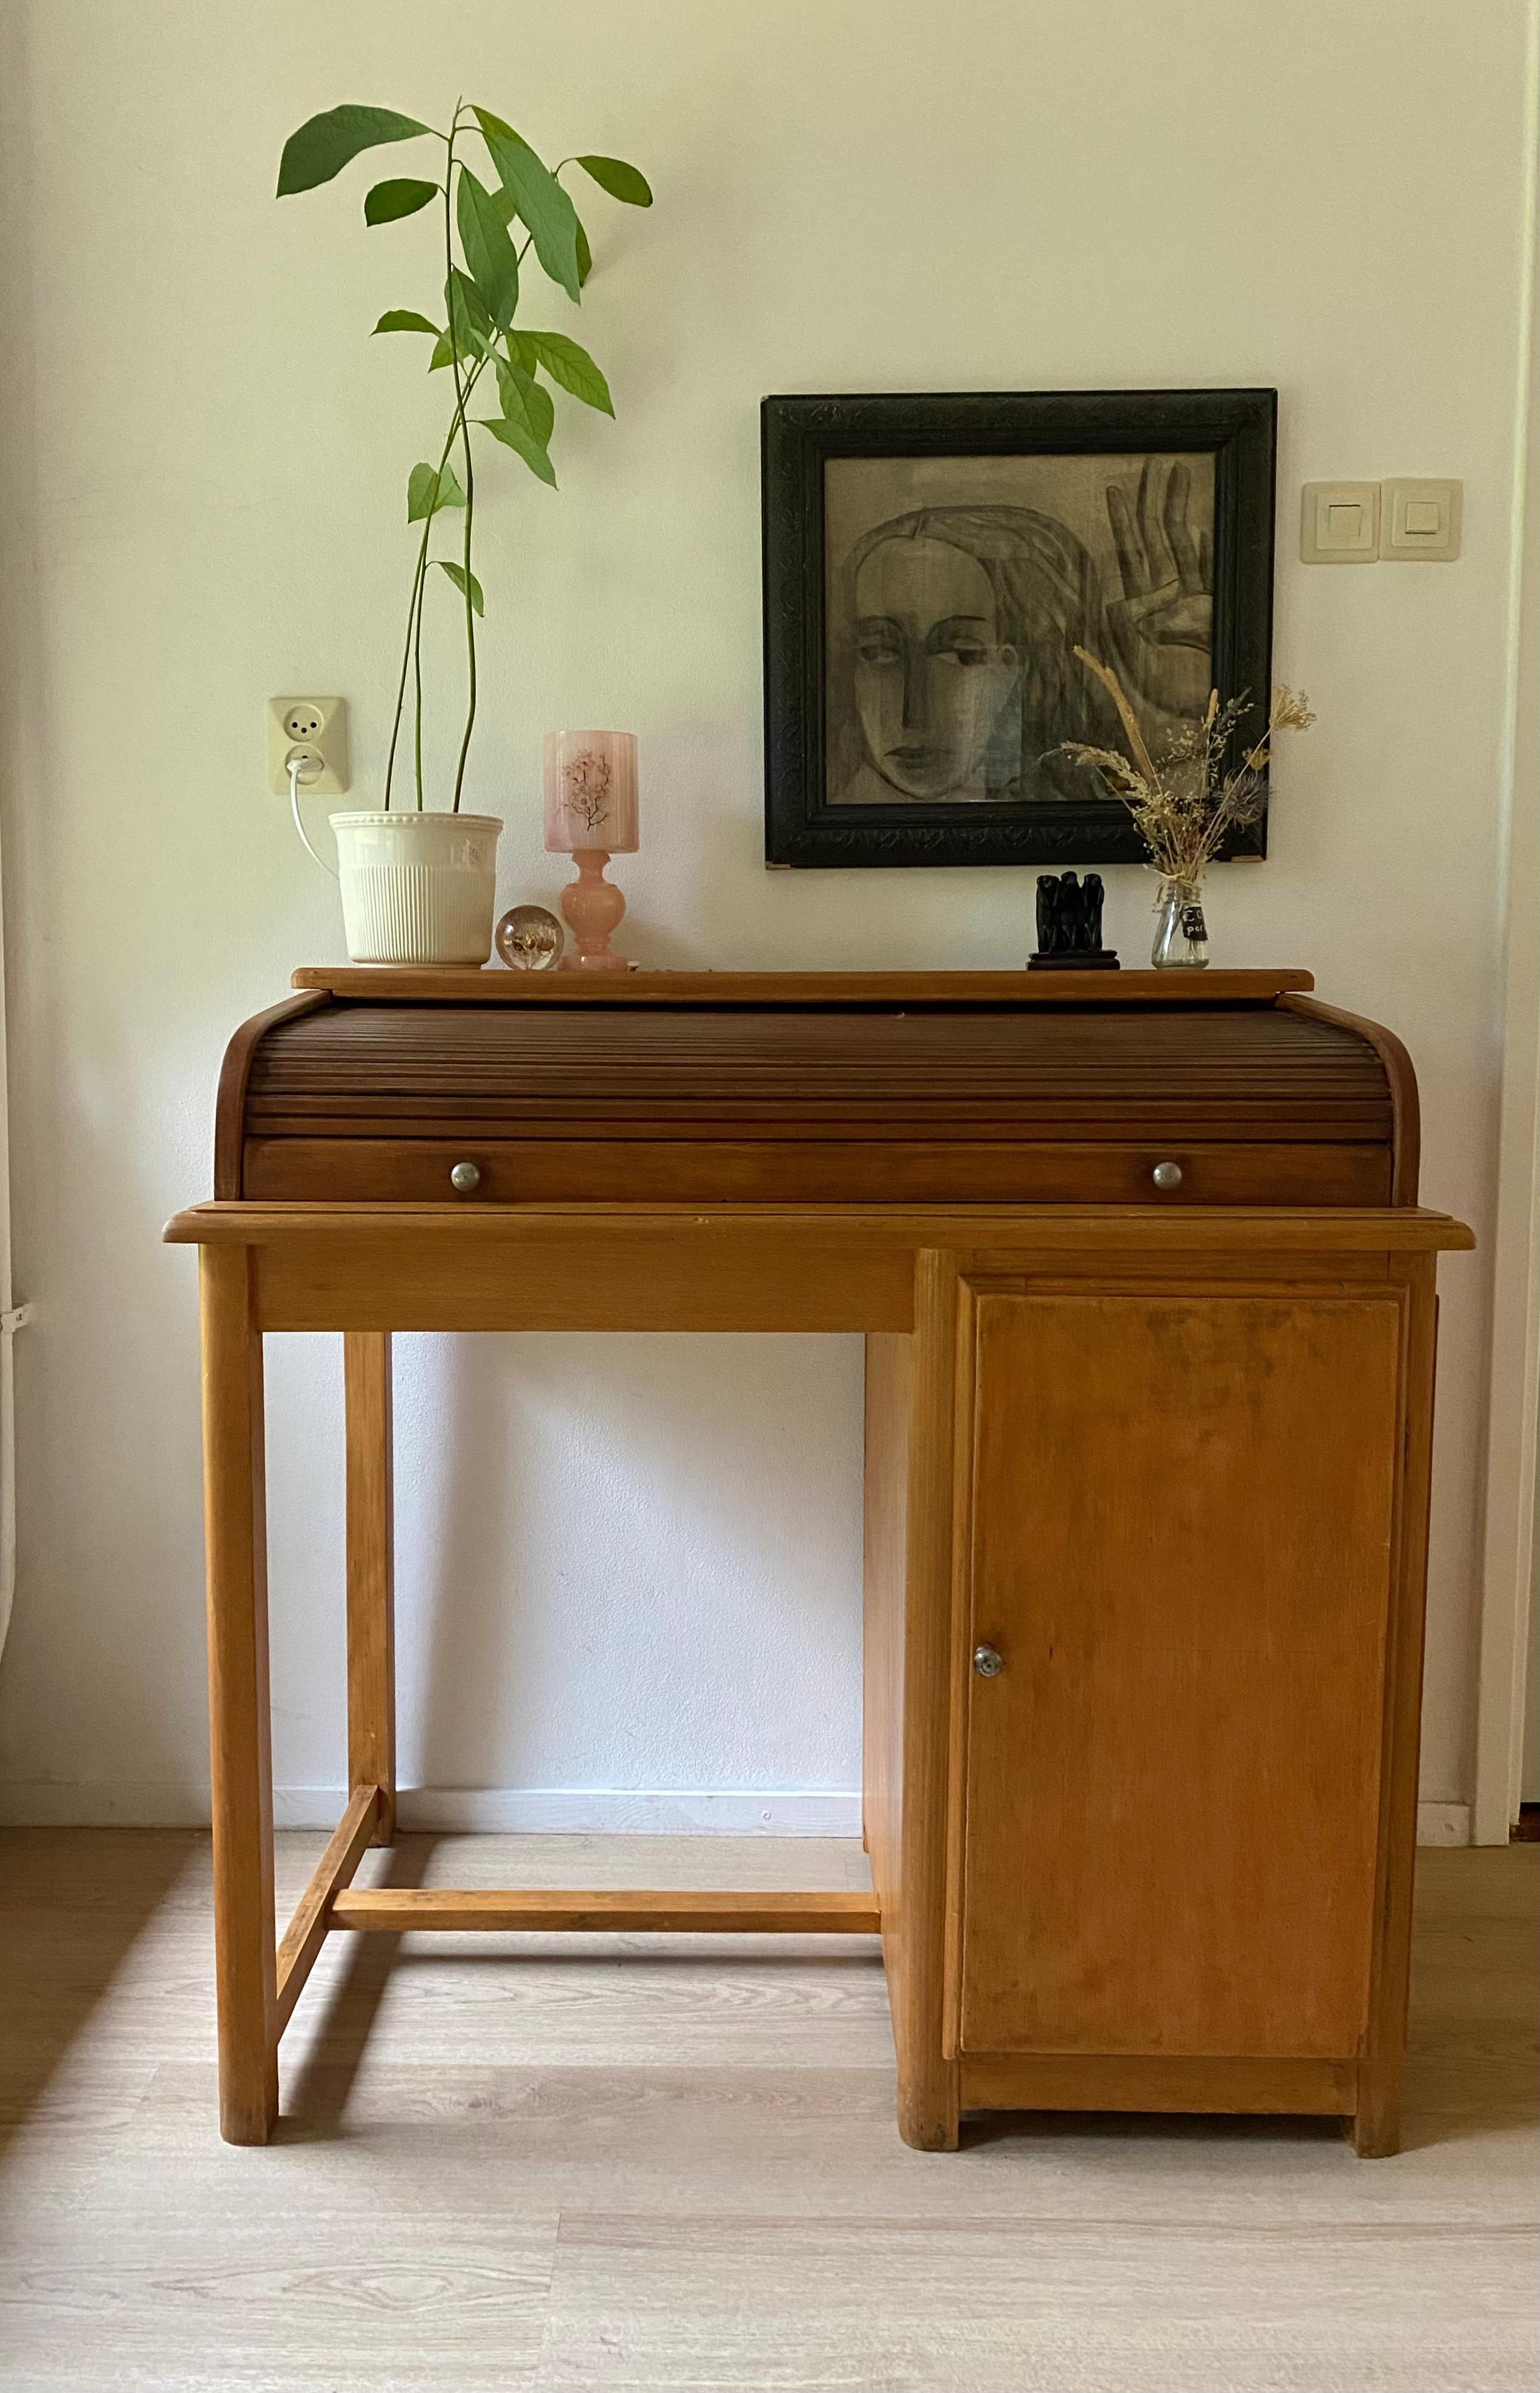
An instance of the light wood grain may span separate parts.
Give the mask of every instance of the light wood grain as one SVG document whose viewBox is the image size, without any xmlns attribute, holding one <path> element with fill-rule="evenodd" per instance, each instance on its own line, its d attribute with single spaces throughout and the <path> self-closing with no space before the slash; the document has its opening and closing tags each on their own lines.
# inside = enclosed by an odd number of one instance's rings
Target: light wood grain
<svg viewBox="0 0 1540 2393">
<path fill-rule="evenodd" d="M 162 1233 L 167 1244 L 269 1246 L 302 1240 L 324 1251 L 344 1249 L 365 1236 L 404 1251 L 415 1242 L 450 1231 L 468 1254 L 485 1247 L 526 1248 L 555 1237 L 633 1238 L 656 1247 L 687 1236 L 697 1247 L 784 1236 L 848 1254 L 865 1246 L 947 1249 L 967 1253 L 977 1248 L 1099 1252 L 1134 1247 L 1152 1253 L 1182 1251 L 1403 1253 L 1470 1250 L 1472 1231 L 1450 1216 L 1424 1208 L 1203 1208 L 953 1205 L 939 1207 L 721 1205 L 714 1207 L 586 1204 L 554 1210 L 529 1206 L 225 1203 L 215 1199 L 176 1214 Z"/>
<path fill-rule="evenodd" d="M 230 2151 L 214 2135 L 208 1841 L 177 1831 L 0 1831 L 0 2383 L 11 2393 L 76 2393 L 129 2385 L 168 2393 L 502 2393 L 520 2386 L 642 2393 L 830 2393 L 831 2385 L 903 2393 L 1528 2393 L 1533 2383 L 1537 1849 L 1424 1851 L 1417 1875 L 1404 2154 L 1372 2169 L 1356 2163 L 1330 2121 L 1016 2114 L 966 2123 L 957 2155 L 910 2151 L 894 2131 L 894 2062 L 881 1966 L 870 1942 L 750 1947 L 724 1972 L 712 1948 L 659 1939 L 617 1964 L 612 1947 L 532 1939 L 514 1967 L 469 1941 L 426 1940 L 392 1964 L 377 1938 L 329 1939 L 285 2040 L 284 2113 L 269 2152 Z M 820 1839 L 407 1839 L 360 1867 L 434 1879 L 739 1886 L 858 1880 L 861 1851 Z M 276 1839 L 280 1902 L 296 1901 L 325 1840 L 290 1833 Z"/>
<path fill-rule="evenodd" d="M 265 2142 L 278 2110 L 276 1984 L 268 1629 L 262 1345 L 254 1313 L 251 1257 L 238 1249 L 210 1249 L 201 1254 L 206 1577 L 216 1969 L 219 2025 L 221 2130 L 228 2142 Z"/>
<path fill-rule="evenodd" d="M 346 1242 L 301 1236 L 261 1247 L 256 1268 L 260 1317 L 268 1329 L 441 1330 L 790 1331 L 818 1333 L 877 1327 L 907 1328 L 912 1316 L 913 1254 L 897 1242 L 874 1240 L 833 1254 L 782 1230 L 748 1237 L 713 1237 L 706 1227 L 638 1241 L 620 1226 L 591 1233 L 581 1224 L 520 1237 L 512 1243 L 468 1236 L 463 1225 L 439 1223 L 404 1243 L 364 1230 Z"/>
<path fill-rule="evenodd" d="M 851 1892 L 750 1892 L 718 1890 L 691 1892 L 621 1890 L 432 1889 L 351 1889 L 337 1893 L 330 1905 L 332 1924 L 340 1929 L 385 1930 L 620 1932 L 762 1934 L 877 1934 L 881 1924 L 876 1896 Z"/>
<path fill-rule="evenodd" d="M 325 1939 L 333 1901 L 339 1890 L 349 1884 L 362 1854 L 374 1839 L 382 1801 L 382 1790 L 372 1785 L 357 1785 L 277 1948 L 276 2033 L 282 2033 Z"/>
<path fill-rule="evenodd" d="M 1361 1297 L 1107 1293 L 981 1299 L 979 1302 L 971 1643 L 998 1647 L 1005 1666 L 995 1679 L 970 1673 L 962 2049 L 1340 2060 L 1357 2055 L 1366 2027 L 1379 1798 L 1380 1724 L 1400 1396 L 1402 1308 L 1397 1290 Z"/>
<path fill-rule="evenodd" d="M 1037 2052 L 963 2052 L 960 2062 L 960 2091 L 963 2109 L 1038 2111 L 1045 2110 L 1202 2113 L 1351 2114 L 1357 2099 L 1358 2064 L 1352 2060 L 1284 2059 Z"/>
<path fill-rule="evenodd" d="M 379 1796 L 372 1824 L 372 1841 L 388 1845 L 394 1834 L 396 1811 L 396 1734 L 392 1352 L 389 1332 L 351 1332 L 344 1337 L 348 1784 L 375 1788 Z"/>
<path fill-rule="evenodd" d="M 756 1004 L 824 1006 L 834 1004 L 1079 1005 L 1173 1003 L 1214 1005 L 1270 1002 L 1284 992 L 1312 989 L 1313 976 L 1303 969 L 1207 970 L 1201 978 L 1144 970 L 1111 974 L 997 972 L 634 972 L 598 983 L 572 974 L 548 977 L 501 970 L 328 966 L 295 968 L 291 977 L 294 989 L 325 991 L 356 1001 L 529 1004 L 536 1007 Z"/>
</svg>

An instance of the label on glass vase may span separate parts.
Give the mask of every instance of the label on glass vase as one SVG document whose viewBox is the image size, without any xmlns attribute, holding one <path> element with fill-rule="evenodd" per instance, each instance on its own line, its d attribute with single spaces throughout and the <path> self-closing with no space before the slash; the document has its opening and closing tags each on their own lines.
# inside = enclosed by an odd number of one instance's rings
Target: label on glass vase
<svg viewBox="0 0 1540 2393">
<path fill-rule="evenodd" d="M 1181 929 L 1183 936 L 1191 942 L 1206 942 L 1207 933 L 1202 904 L 1194 900 L 1184 903 L 1181 910 Z"/>
</svg>

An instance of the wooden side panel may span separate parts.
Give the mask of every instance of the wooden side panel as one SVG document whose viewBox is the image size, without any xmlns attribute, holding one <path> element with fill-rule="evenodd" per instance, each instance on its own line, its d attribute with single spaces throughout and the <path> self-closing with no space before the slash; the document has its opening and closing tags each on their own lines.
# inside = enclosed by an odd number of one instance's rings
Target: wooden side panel
<svg viewBox="0 0 1540 2393">
<path fill-rule="evenodd" d="M 907 1497 L 912 1378 L 912 1340 L 907 1334 L 878 1331 L 866 1339 L 864 1505 L 863 1725 L 863 1829 L 875 1889 L 883 1911 L 886 1964 L 891 1975 L 901 1967 L 897 1929 L 902 1785 L 904 1628 L 907 1540 Z"/>
<path fill-rule="evenodd" d="M 921 2150 L 955 2149 L 959 2131 L 959 2082 L 956 2058 L 946 2053 L 945 2030 L 949 1777 L 949 1702 L 956 1519 L 956 1368 L 959 1281 L 956 1255 L 928 1249 L 916 1256 L 908 1454 L 906 1495 L 901 1819 L 896 1916 L 884 1942 L 898 2066 L 898 2121 L 905 2141 Z"/>
<path fill-rule="evenodd" d="M 1281 1009 L 1353 1031 L 1376 1053 L 1383 1068 L 1390 1101 L 1392 1126 L 1392 1204 L 1410 1206 L 1417 1204 L 1420 1169 L 1420 1105 L 1415 1070 L 1404 1044 L 1392 1031 L 1368 1019 L 1299 994 L 1287 994 L 1279 999 Z"/>
<path fill-rule="evenodd" d="M 979 1300 L 972 1634 L 1005 1657 L 999 1677 L 970 1677 L 962 2043 L 966 2050 L 1342 2058 L 1360 2051 L 1367 2023 L 1380 1798 L 1381 1727 L 1400 1406 L 1403 1294 L 1095 1292 Z"/>
<path fill-rule="evenodd" d="M 254 1056 L 262 1039 L 278 1024 L 325 1009 L 330 1001 L 324 991 L 309 990 L 283 1000 L 239 1027 L 228 1042 L 222 1063 L 216 1096 L 214 1183 L 216 1198 L 238 1200 L 247 1193 L 241 1183 L 247 1094 Z"/>
<path fill-rule="evenodd" d="M 1429 1496 L 1438 1309 L 1434 1260 L 1426 1257 L 1401 1265 L 1410 1298 L 1403 1396 L 1405 1410 L 1404 1461 L 1395 1539 L 1395 1592 L 1388 1652 L 1377 1926 L 1368 2025 L 1353 2133 L 1355 2147 L 1365 2157 L 1385 2155 L 1399 2150 L 1402 2075 L 1406 2038 L 1421 1719 Z"/>
</svg>

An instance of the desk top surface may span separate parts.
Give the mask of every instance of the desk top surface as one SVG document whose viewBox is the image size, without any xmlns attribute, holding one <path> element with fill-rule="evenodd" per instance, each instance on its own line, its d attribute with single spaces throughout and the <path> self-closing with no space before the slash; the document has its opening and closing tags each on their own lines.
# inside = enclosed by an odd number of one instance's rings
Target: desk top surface
<svg viewBox="0 0 1540 2393">
<path fill-rule="evenodd" d="M 579 971 L 516 972 L 501 967 L 413 968 L 351 966 L 298 967 L 291 977 L 294 990 L 322 992 L 351 1001 L 537 1004 L 800 1007 L 916 1005 L 977 1007 L 1271 1003 L 1284 994 L 1313 989 L 1313 975 L 1301 969 L 1236 970 L 855 972 L 645 971 L 589 974 Z"/>
</svg>

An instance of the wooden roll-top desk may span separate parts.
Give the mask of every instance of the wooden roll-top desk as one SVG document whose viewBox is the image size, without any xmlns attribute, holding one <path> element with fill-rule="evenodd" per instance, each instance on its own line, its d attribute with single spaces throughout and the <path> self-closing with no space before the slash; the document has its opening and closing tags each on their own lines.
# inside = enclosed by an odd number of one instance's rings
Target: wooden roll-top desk
<svg viewBox="0 0 1540 2393">
<path fill-rule="evenodd" d="M 235 1034 L 218 1092 L 215 1199 L 176 1217 L 166 1236 L 201 1248 L 221 2127 L 232 2141 L 263 2142 L 278 2114 L 278 2041 L 328 1930 L 428 1927 L 880 1934 L 893 2007 L 900 2131 L 915 2145 L 951 2148 L 966 2112 L 1016 2108 L 1337 2113 L 1367 2154 L 1396 2146 L 1414 1851 L 1438 1251 L 1473 1243 L 1461 1224 L 1417 1207 L 1417 1097 L 1407 1056 L 1390 1033 L 1314 1001 L 1306 973 L 518 974 L 346 969 L 295 974 L 295 994 Z M 467 1891 L 354 1883 L 366 1847 L 391 1840 L 395 1811 L 389 1335 L 393 1329 L 856 1330 L 867 1337 L 864 1813 L 873 1895 Z M 274 1926 L 262 1457 L 262 1333 L 341 1331 L 347 1421 L 348 1806 L 291 1924 Z"/>
</svg>

